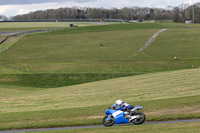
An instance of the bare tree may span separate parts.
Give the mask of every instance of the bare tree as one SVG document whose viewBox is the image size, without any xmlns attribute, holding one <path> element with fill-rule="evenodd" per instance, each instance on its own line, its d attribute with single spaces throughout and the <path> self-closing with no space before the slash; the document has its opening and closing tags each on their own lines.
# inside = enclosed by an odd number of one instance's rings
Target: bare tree
<svg viewBox="0 0 200 133">
<path fill-rule="evenodd" d="M 124 19 L 128 20 L 137 19 L 144 19 L 148 20 L 159 19 L 161 20 L 166 19 L 172 19 L 172 12 L 173 11 L 164 9 L 156 8 L 152 8 L 144 7 L 146 8 L 137 7 L 127 8 L 127 7 L 120 9 L 115 8 L 111 9 L 99 8 L 78 8 L 74 7 L 72 8 L 68 8 L 50 9 L 42 11 L 41 10 L 39 11 L 32 12 L 28 14 L 15 16 L 14 19 L 15 20 L 33 20 L 37 19 L 40 20 L 47 19 L 45 20 L 52 19 Z"/>
</svg>

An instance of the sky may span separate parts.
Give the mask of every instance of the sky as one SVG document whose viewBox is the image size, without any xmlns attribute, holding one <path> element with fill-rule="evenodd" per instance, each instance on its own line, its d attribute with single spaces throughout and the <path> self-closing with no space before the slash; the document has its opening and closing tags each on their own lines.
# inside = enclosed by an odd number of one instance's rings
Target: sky
<svg viewBox="0 0 200 133">
<path fill-rule="evenodd" d="M 174 6 L 178 6 L 186 2 L 191 4 L 193 3 L 200 2 L 200 0 L 0 0 L 0 15 L 4 15 L 8 17 L 18 15 L 25 14 L 33 11 L 51 9 L 55 9 L 63 7 L 97 7 L 102 8 L 100 7 L 107 8 L 116 8 L 131 7 L 135 6 L 144 7 L 161 7 Z"/>
</svg>

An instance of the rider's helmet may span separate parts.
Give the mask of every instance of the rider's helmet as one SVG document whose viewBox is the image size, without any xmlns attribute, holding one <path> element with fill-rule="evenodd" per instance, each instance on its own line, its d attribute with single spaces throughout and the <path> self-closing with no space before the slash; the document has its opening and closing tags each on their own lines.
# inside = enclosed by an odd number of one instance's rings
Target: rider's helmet
<svg viewBox="0 0 200 133">
<path fill-rule="evenodd" d="M 121 105 L 123 103 L 122 100 L 117 100 L 116 103 L 117 105 Z"/>
</svg>

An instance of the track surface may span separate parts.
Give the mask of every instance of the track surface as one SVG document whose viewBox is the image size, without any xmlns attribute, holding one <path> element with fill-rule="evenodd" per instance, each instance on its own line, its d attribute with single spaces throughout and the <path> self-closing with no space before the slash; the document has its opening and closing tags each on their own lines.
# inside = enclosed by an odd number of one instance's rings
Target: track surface
<svg viewBox="0 0 200 133">
<path fill-rule="evenodd" d="M 77 129 L 91 128 L 100 127 L 105 127 L 102 125 L 96 125 L 92 126 L 82 126 L 72 127 L 68 127 L 52 128 L 46 128 L 32 129 L 28 129 L 16 130 L 4 131 L 0 131 L 0 133 L 17 133 L 24 132 L 43 131 L 49 131 L 62 130 Z M 143 123 L 146 125 L 147 124 L 167 124 L 171 123 L 186 122 L 193 122 L 200 121 L 200 119 L 190 119 L 186 120 L 182 120 L 166 121 L 151 122 L 147 122 Z M 134 125 L 132 124 L 118 124 L 116 125 L 113 126 L 123 126 Z"/>
<path fill-rule="evenodd" d="M 168 29 L 163 29 L 159 31 L 152 36 L 147 42 L 139 51 L 140 52 L 144 51 L 144 49 L 148 47 L 158 35 L 162 32 L 166 31 Z"/>
<path fill-rule="evenodd" d="M 25 31 L 18 31 L 16 32 L 0 32 L 0 35 L 6 35 L 19 33 L 23 32 Z"/>
</svg>

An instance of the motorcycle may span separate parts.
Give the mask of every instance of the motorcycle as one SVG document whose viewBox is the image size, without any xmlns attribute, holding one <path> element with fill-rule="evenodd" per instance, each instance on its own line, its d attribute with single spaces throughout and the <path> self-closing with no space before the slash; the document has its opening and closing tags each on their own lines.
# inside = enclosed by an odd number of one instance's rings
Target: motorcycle
<svg viewBox="0 0 200 133">
<path fill-rule="evenodd" d="M 138 105 L 136 106 L 131 110 L 130 109 L 131 115 L 130 115 L 128 111 L 123 111 L 123 109 L 121 107 L 117 108 L 114 106 L 109 107 L 105 112 L 106 116 L 103 118 L 102 123 L 105 126 L 113 126 L 114 124 L 131 123 L 135 124 L 136 125 L 142 124 L 145 120 L 146 118 L 145 114 L 141 112 L 137 112 L 142 109 L 144 108 Z"/>
</svg>

